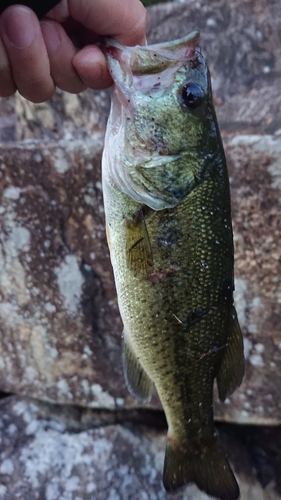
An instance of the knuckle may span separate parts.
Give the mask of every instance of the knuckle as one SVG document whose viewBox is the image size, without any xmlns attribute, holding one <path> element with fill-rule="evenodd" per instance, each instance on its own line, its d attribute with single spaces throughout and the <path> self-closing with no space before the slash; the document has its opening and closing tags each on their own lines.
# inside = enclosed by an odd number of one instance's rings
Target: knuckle
<svg viewBox="0 0 281 500">
<path fill-rule="evenodd" d="M 19 88 L 19 92 L 23 97 L 32 102 L 37 104 L 42 103 L 50 99 L 53 95 L 55 91 L 55 87 L 53 86 L 46 88 L 45 86 L 40 88 L 39 86 L 33 84 L 28 87 L 27 89 Z"/>
<path fill-rule="evenodd" d="M 58 75 L 52 75 L 54 83 L 55 83 L 56 87 L 64 91 L 74 94 L 80 93 L 86 89 L 86 86 L 81 80 L 78 76 L 76 77 L 72 75 L 60 75 L 56 74 Z"/>
<path fill-rule="evenodd" d="M 0 88 L 0 97 L 3 98 L 7 98 L 15 94 L 16 90 L 15 86 L 14 88 Z"/>
<path fill-rule="evenodd" d="M 60 89 L 69 93 L 73 94 L 77 94 L 82 92 L 87 89 L 86 85 L 81 82 L 82 83 L 75 83 L 71 85 L 67 84 L 61 84 L 61 86 L 59 86 Z"/>
<path fill-rule="evenodd" d="M 17 88 L 13 79 L 12 74 L 8 67 L 0 68 L 0 97 L 9 97 L 15 93 L 17 89 Z"/>
</svg>

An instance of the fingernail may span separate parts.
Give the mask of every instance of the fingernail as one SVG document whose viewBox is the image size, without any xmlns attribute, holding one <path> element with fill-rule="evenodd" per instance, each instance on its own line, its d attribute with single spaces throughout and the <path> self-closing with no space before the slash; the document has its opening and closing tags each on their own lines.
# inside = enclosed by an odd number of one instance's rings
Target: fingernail
<svg viewBox="0 0 281 500">
<path fill-rule="evenodd" d="M 103 70 L 103 64 L 102 56 L 97 49 L 91 50 L 91 47 L 87 47 L 80 53 L 79 62 L 79 68 L 80 72 L 86 76 L 90 73 L 94 73 L 96 78 L 100 78 L 102 74 Z"/>
<path fill-rule="evenodd" d="M 98 80 L 102 77 L 103 73 L 101 64 L 97 64 L 93 65 L 91 61 L 86 59 L 85 58 L 79 67 L 79 74 L 83 79 L 87 80 L 91 79 L 92 80 Z"/>
<path fill-rule="evenodd" d="M 74 67 L 81 79 L 87 87 L 97 90 L 106 88 L 112 85 L 112 81 L 107 67 L 105 58 L 103 54 L 100 49 L 95 46 L 88 46 L 76 54 L 72 61 Z"/>
<path fill-rule="evenodd" d="M 49 49 L 53 52 L 57 51 L 60 47 L 61 45 L 61 41 L 60 34 L 58 30 L 51 22 L 45 21 L 40 22 L 40 23 L 44 39 L 48 49 Z"/>
<path fill-rule="evenodd" d="M 29 48 L 32 44 L 36 36 L 36 31 L 34 28 L 34 18 L 31 12 L 25 7 L 17 6 L 9 9 L 5 17 L 4 26 L 5 31 L 8 38 L 11 44 L 20 49 Z"/>
</svg>

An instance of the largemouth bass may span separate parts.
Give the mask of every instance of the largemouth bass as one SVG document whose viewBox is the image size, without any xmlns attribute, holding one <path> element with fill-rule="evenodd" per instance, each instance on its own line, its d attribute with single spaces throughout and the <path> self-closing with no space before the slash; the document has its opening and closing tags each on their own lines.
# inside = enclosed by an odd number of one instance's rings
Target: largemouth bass
<svg viewBox="0 0 281 500">
<path fill-rule="evenodd" d="M 242 336 L 233 302 L 233 243 L 228 175 L 224 153 L 213 104 L 209 72 L 198 45 L 199 32 L 194 32 L 185 38 L 172 42 L 143 47 L 125 47 L 110 39 L 106 47 L 109 67 L 115 84 L 103 155 L 103 188 L 108 239 L 121 316 L 124 324 L 123 345 L 123 363 L 126 382 L 131 393 L 141 401 L 149 401 L 154 384 L 164 409 L 169 427 L 164 467 L 163 482 L 168 492 L 192 482 L 207 493 L 223 500 L 236 500 L 239 495 L 239 488 L 226 457 L 217 440 L 213 419 L 213 385 L 216 378 L 219 396 L 222 401 L 241 383 L 244 369 Z"/>
</svg>

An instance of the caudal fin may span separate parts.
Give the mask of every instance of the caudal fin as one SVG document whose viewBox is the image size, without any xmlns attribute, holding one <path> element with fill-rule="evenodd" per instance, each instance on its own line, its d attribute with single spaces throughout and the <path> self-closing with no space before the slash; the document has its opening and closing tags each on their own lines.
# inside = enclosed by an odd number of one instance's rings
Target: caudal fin
<svg viewBox="0 0 281 500">
<path fill-rule="evenodd" d="M 199 448 L 195 451 L 190 448 L 185 448 L 172 442 L 167 444 L 164 466 L 163 479 L 163 483 L 166 491 L 173 491 L 189 483 L 195 483 L 199 489 L 214 497 L 223 500 L 238 500 L 240 492 L 238 485 L 225 454 L 221 449 L 215 440 L 211 447 L 206 448 L 200 453 Z"/>
</svg>

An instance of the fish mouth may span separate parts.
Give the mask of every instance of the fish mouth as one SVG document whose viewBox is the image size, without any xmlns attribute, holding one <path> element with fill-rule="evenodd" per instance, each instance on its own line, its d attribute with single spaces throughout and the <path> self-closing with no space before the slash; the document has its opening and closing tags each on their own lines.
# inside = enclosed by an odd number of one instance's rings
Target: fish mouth
<svg viewBox="0 0 281 500">
<path fill-rule="evenodd" d="M 201 54 L 199 44 L 200 35 L 198 29 L 184 37 L 176 40 L 145 46 L 138 46 L 130 47 L 122 45 L 113 39 L 105 39 L 105 52 L 109 70 L 115 85 L 115 92 L 118 96 L 119 100 L 126 109 L 131 108 L 132 89 L 139 90 L 144 94 L 148 94 L 152 91 L 157 91 L 157 86 L 165 87 L 166 89 L 171 88 L 174 82 L 174 76 L 181 65 L 191 63 L 195 66 L 198 61 L 199 54 Z"/>
<path fill-rule="evenodd" d="M 110 72 L 111 72 L 114 82 L 120 76 L 116 70 L 117 63 L 128 72 L 136 76 L 159 73 L 169 67 L 177 65 L 181 62 L 189 61 L 191 62 L 196 60 L 199 47 L 199 41 L 200 35 L 198 30 L 196 30 L 186 36 L 177 40 L 170 41 L 147 46 L 140 46 L 130 47 L 122 45 L 113 39 L 105 39 L 105 49 Z"/>
</svg>

